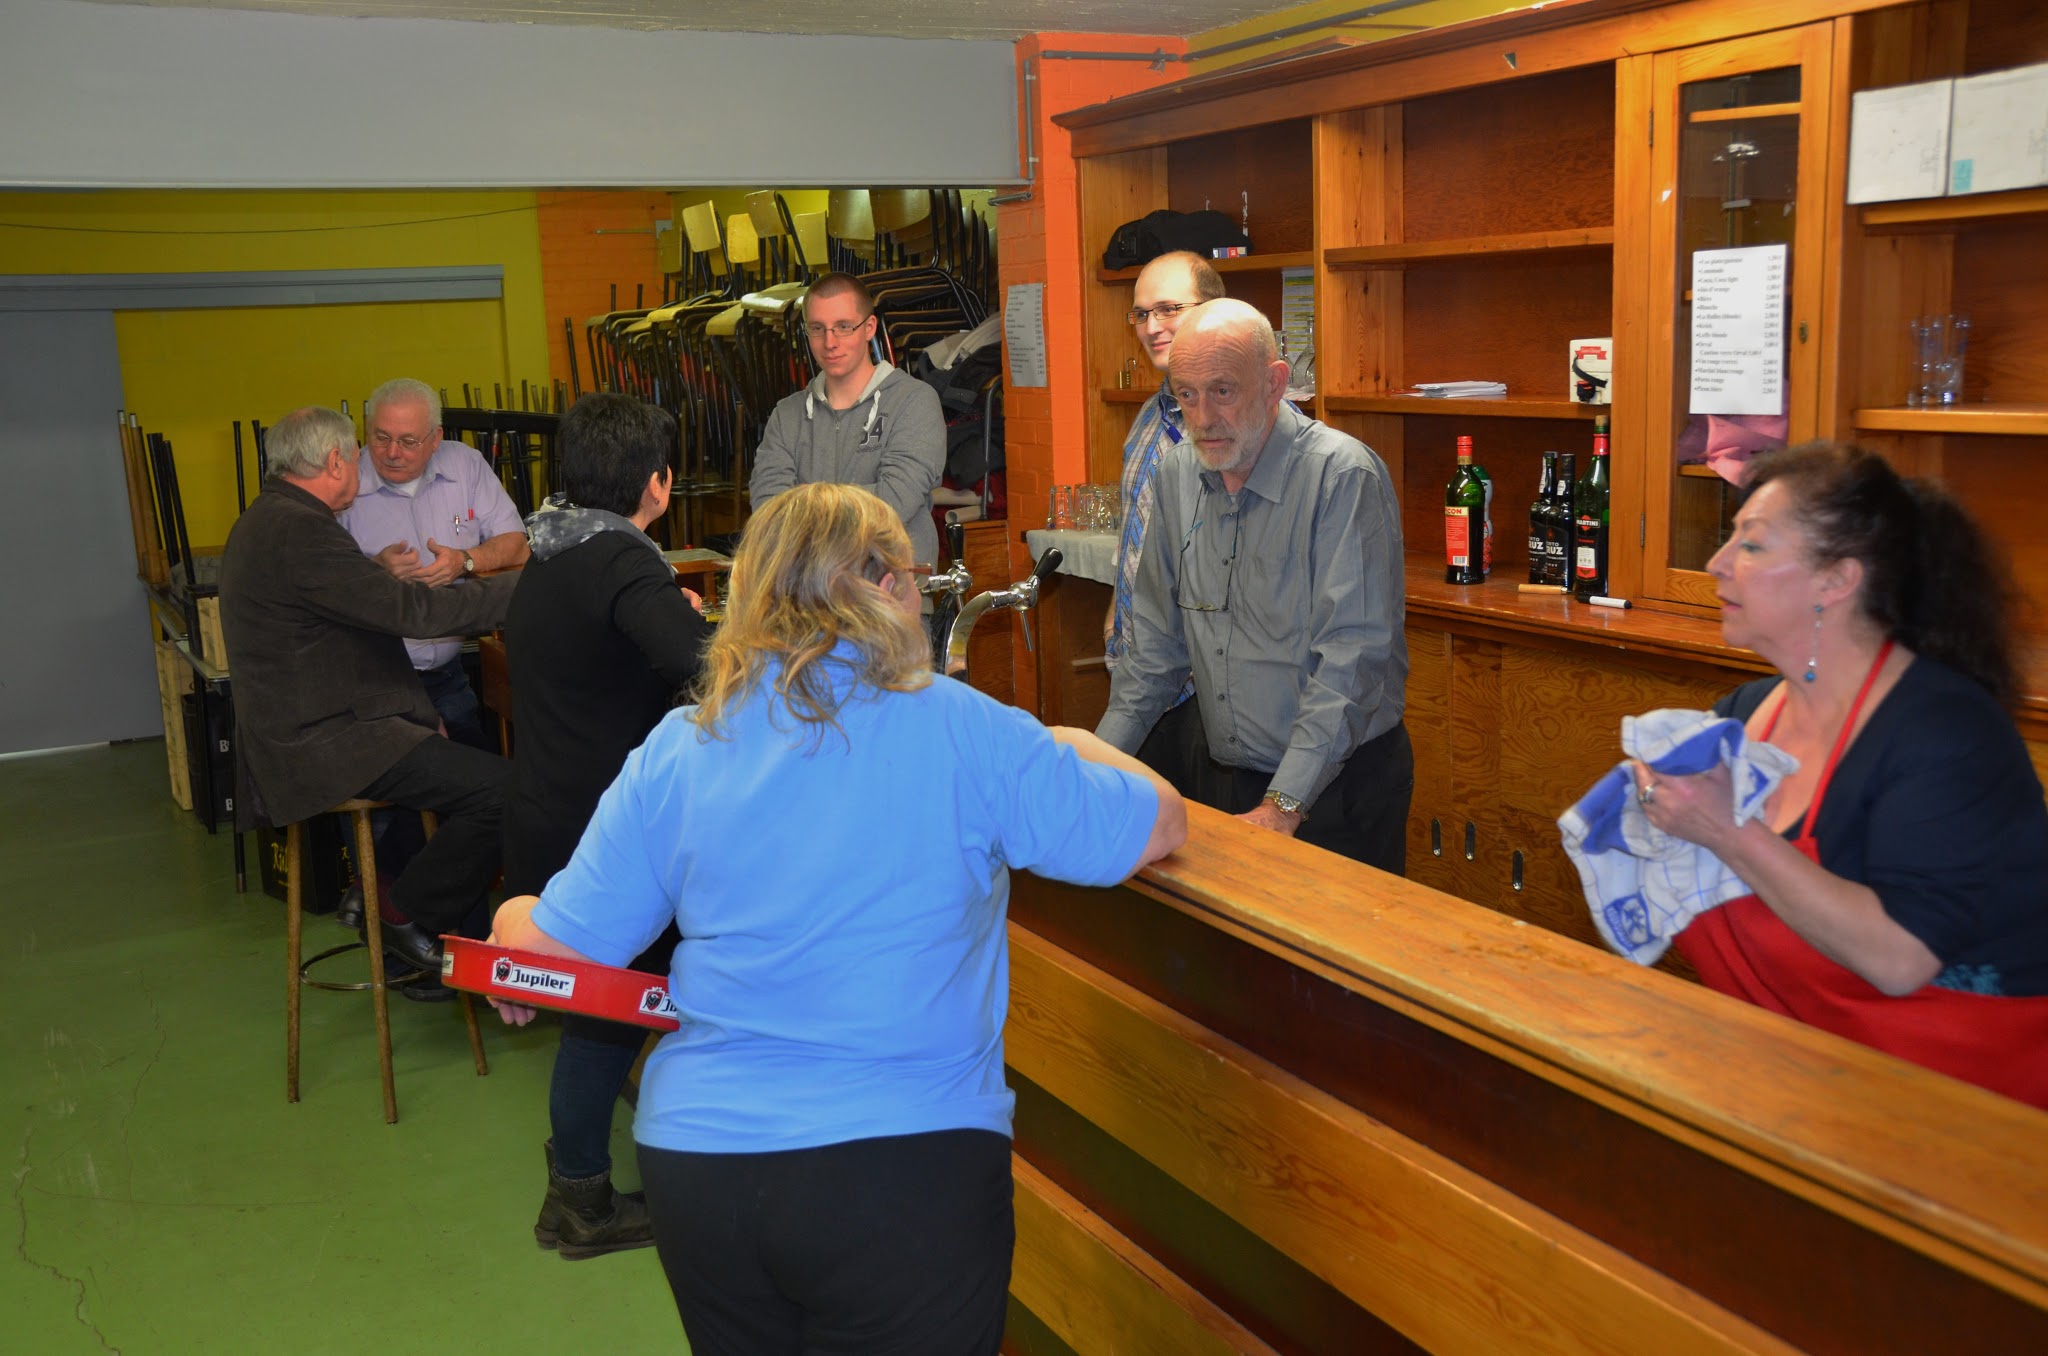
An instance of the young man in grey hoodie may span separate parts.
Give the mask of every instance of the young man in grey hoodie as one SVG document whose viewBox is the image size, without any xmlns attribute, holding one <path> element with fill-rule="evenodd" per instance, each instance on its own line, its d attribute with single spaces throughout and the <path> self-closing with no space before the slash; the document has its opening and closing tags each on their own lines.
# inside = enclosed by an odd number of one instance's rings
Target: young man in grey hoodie
<svg viewBox="0 0 2048 1356">
<path fill-rule="evenodd" d="M 804 301 L 805 329 L 820 374 L 803 389 L 781 400 L 771 414 L 755 459 L 748 492 L 757 511 L 776 495 L 801 484 L 821 482 L 852 484 L 875 493 L 899 513 L 908 531 L 915 561 L 937 563 L 938 541 L 929 498 L 943 476 L 947 433 L 940 401 L 930 386 L 871 356 L 870 345 L 877 325 L 871 295 L 856 277 L 834 271 L 812 285 Z"/>
</svg>

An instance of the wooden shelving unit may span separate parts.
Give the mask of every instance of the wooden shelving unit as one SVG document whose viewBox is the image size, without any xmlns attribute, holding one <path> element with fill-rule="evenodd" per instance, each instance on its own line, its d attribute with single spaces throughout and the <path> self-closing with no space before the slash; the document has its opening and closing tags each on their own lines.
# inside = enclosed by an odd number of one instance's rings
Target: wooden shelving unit
<svg viewBox="0 0 2048 1356">
<path fill-rule="evenodd" d="M 1311 268 L 1315 263 L 1313 251 L 1301 250 L 1248 255 L 1211 260 L 1212 267 L 1224 275 L 1269 272 L 1289 268 Z M 1102 283 L 1126 283 L 1134 281 L 1142 270 L 1136 267 L 1125 269 L 1096 269 L 1095 280 Z"/>
<path fill-rule="evenodd" d="M 1329 248 L 1324 251 L 1325 266 L 1333 270 L 1371 269 L 1445 262 L 1469 262 L 1489 257 L 1501 258 L 1565 250 L 1612 249 L 1615 236 L 1612 226 L 1595 228 L 1529 232 L 1454 239 Z"/>
<path fill-rule="evenodd" d="M 1535 399 L 1519 397 L 1453 399 L 1403 395 L 1371 396 L 1330 394 L 1322 397 L 1325 409 L 1336 412 L 1474 418 L 1542 419 L 1547 420 L 1568 419 L 1589 421 L 1609 410 L 1607 405 L 1583 404 L 1561 399 Z"/>
<path fill-rule="evenodd" d="M 1752 105 L 1694 111 L 1687 116 L 1688 123 L 1697 124 L 1746 121 L 1765 118 L 1798 117 L 1803 109 L 1798 102 L 1763 105 Z"/>
<path fill-rule="evenodd" d="M 2048 403 L 2011 403 L 1966 404 L 1943 407 L 1886 407 L 1857 409 L 1852 417 L 1858 430 L 1950 434 L 2048 436 Z"/>
<path fill-rule="evenodd" d="M 1866 233 L 1879 234 L 1946 231 L 1976 223 L 2048 217 L 2048 187 L 1991 193 L 1868 204 L 1860 207 L 1861 221 Z"/>
<path fill-rule="evenodd" d="M 1660 705 L 1709 703 L 1757 662 L 1717 645 L 1715 584 L 1701 567 L 1724 539 L 1736 489 L 1707 465 L 1681 465 L 1702 432 L 1689 408 L 1691 255 L 1699 249 L 1787 242 L 1786 439 L 1854 439 L 1947 486 L 2005 549 L 2020 593 L 2048 598 L 2048 325 L 2048 188 L 1852 207 L 1845 203 L 1849 109 L 1861 89 L 2048 60 L 2048 27 L 2029 0 L 1746 7 L 1709 0 L 1591 0 L 1414 35 L 1274 68 L 1192 81 L 1058 117 L 1077 155 L 1083 238 L 1097 249 L 1118 225 L 1160 208 L 1233 210 L 1248 193 L 1253 237 L 1268 253 L 1217 262 L 1230 292 L 1279 318 L 1280 269 L 1313 268 L 1319 416 L 1372 447 L 1386 465 L 1410 551 L 1408 716 L 1416 750 L 1409 875 L 1544 925 L 1586 912 L 1576 875 L 1557 847 L 1556 812 L 1612 765 L 1618 718 Z M 1547 450 L 1588 458 L 1592 419 L 1612 418 L 1611 591 L 1636 603 L 1619 614 L 1513 592 L 1527 565 L 1522 519 Z M 1114 386 L 1135 345 L 1125 319 L 1137 270 L 1103 270 L 1082 262 L 1090 479 L 1113 480 L 1133 411 L 1157 386 L 1148 367 L 1135 390 Z M 1431 586 L 1443 540 L 1442 495 L 1464 433 L 1496 484 L 1494 584 L 1478 590 Z M 1973 319 L 1964 407 L 1901 409 L 1910 370 L 1908 319 L 1940 311 Z M 1612 405 L 1568 401 L 1571 339 L 1614 336 Z M 2026 631 L 2028 738 L 2048 739 L 2048 626 Z M 1572 719 L 1551 722 L 1530 678 L 1569 653 Z M 1444 400 L 1408 394 L 1419 381 L 1470 377 L 1505 383 L 1500 400 Z M 1535 875 L 1526 891 L 1480 870 L 1489 854 L 1525 853 Z M 1740 139 L 1769 152 L 1733 192 L 1720 154 Z M 1643 648 L 1644 631 L 1665 625 L 1703 637 L 1682 654 Z M 1448 848 L 1465 823 L 1478 825 L 1479 865 Z M 1746 107 L 1700 87 L 1743 80 Z M 1681 668 L 1697 692 L 1659 689 Z M 1444 829 L 1442 856 L 1428 848 L 1432 820 Z"/>
</svg>

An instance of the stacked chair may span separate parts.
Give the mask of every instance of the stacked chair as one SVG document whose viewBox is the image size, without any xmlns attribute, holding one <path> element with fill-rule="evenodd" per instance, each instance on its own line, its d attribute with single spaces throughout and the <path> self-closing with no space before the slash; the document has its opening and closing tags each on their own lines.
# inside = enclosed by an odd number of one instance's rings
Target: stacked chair
<svg viewBox="0 0 2048 1356">
<path fill-rule="evenodd" d="M 720 545 L 744 524 L 752 456 L 774 404 L 815 374 L 802 327 L 801 299 L 811 282 L 829 269 L 857 274 L 876 296 L 877 355 L 905 368 L 928 346 L 981 324 L 993 307 L 996 286 L 992 229 L 975 204 L 956 190 L 834 190 L 825 212 L 793 214 L 779 191 L 750 193 L 741 211 L 723 219 L 709 201 L 682 212 L 683 252 L 670 292 L 675 299 L 653 308 L 616 309 L 585 322 L 585 344 L 594 388 L 631 394 L 669 410 L 677 419 L 681 445 L 674 511 L 683 543 Z"/>
</svg>

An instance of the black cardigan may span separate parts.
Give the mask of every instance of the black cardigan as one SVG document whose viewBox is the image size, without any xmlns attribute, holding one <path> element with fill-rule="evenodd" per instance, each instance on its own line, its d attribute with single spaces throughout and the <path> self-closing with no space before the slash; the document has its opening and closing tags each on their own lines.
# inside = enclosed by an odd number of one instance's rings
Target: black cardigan
<svg viewBox="0 0 2048 1356">
<path fill-rule="evenodd" d="M 599 800 L 631 752 L 672 707 L 680 691 L 695 677 L 711 628 L 683 597 L 671 568 L 640 538 L 610 530 L 525 569 L 504 624 L 514 705 L 514 787 L 506 811 L 505 887 L 508 894 L 536 894 L 569 859 Z"/>
</svg>

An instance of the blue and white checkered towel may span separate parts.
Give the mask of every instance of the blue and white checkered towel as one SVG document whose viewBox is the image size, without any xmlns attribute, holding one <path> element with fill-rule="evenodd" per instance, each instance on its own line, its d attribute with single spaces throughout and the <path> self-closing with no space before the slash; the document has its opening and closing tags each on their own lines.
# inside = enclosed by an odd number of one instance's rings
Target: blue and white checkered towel
<svg viewBox="0 0 2048 1356">
<path fill-rule="evenodd" d="M 1605 776 L 1558 822 L 1566 850 L 1580 873 L 1595 924 L 1611 949 L 1644 965 L 1653 964 L 1693 918 L 1724 902 L 1751 893 L 1751 888 L 1705 848 L 1662 832 L 1649 823 L 1638 802 L 1633 774 L 1625 761 Z M 1767 743 L 1750 741 L 1741 722 L 1698 711 L 1665 709 L 1622 719 L 1622 749 L 1630 757 L 1665 775 L 1695 775 L 1721 764 L 1731 768 L 1736 824 L 1755 818 L 1779 783 L 1798 768 L 1798 760 Z"/>
</svg>

